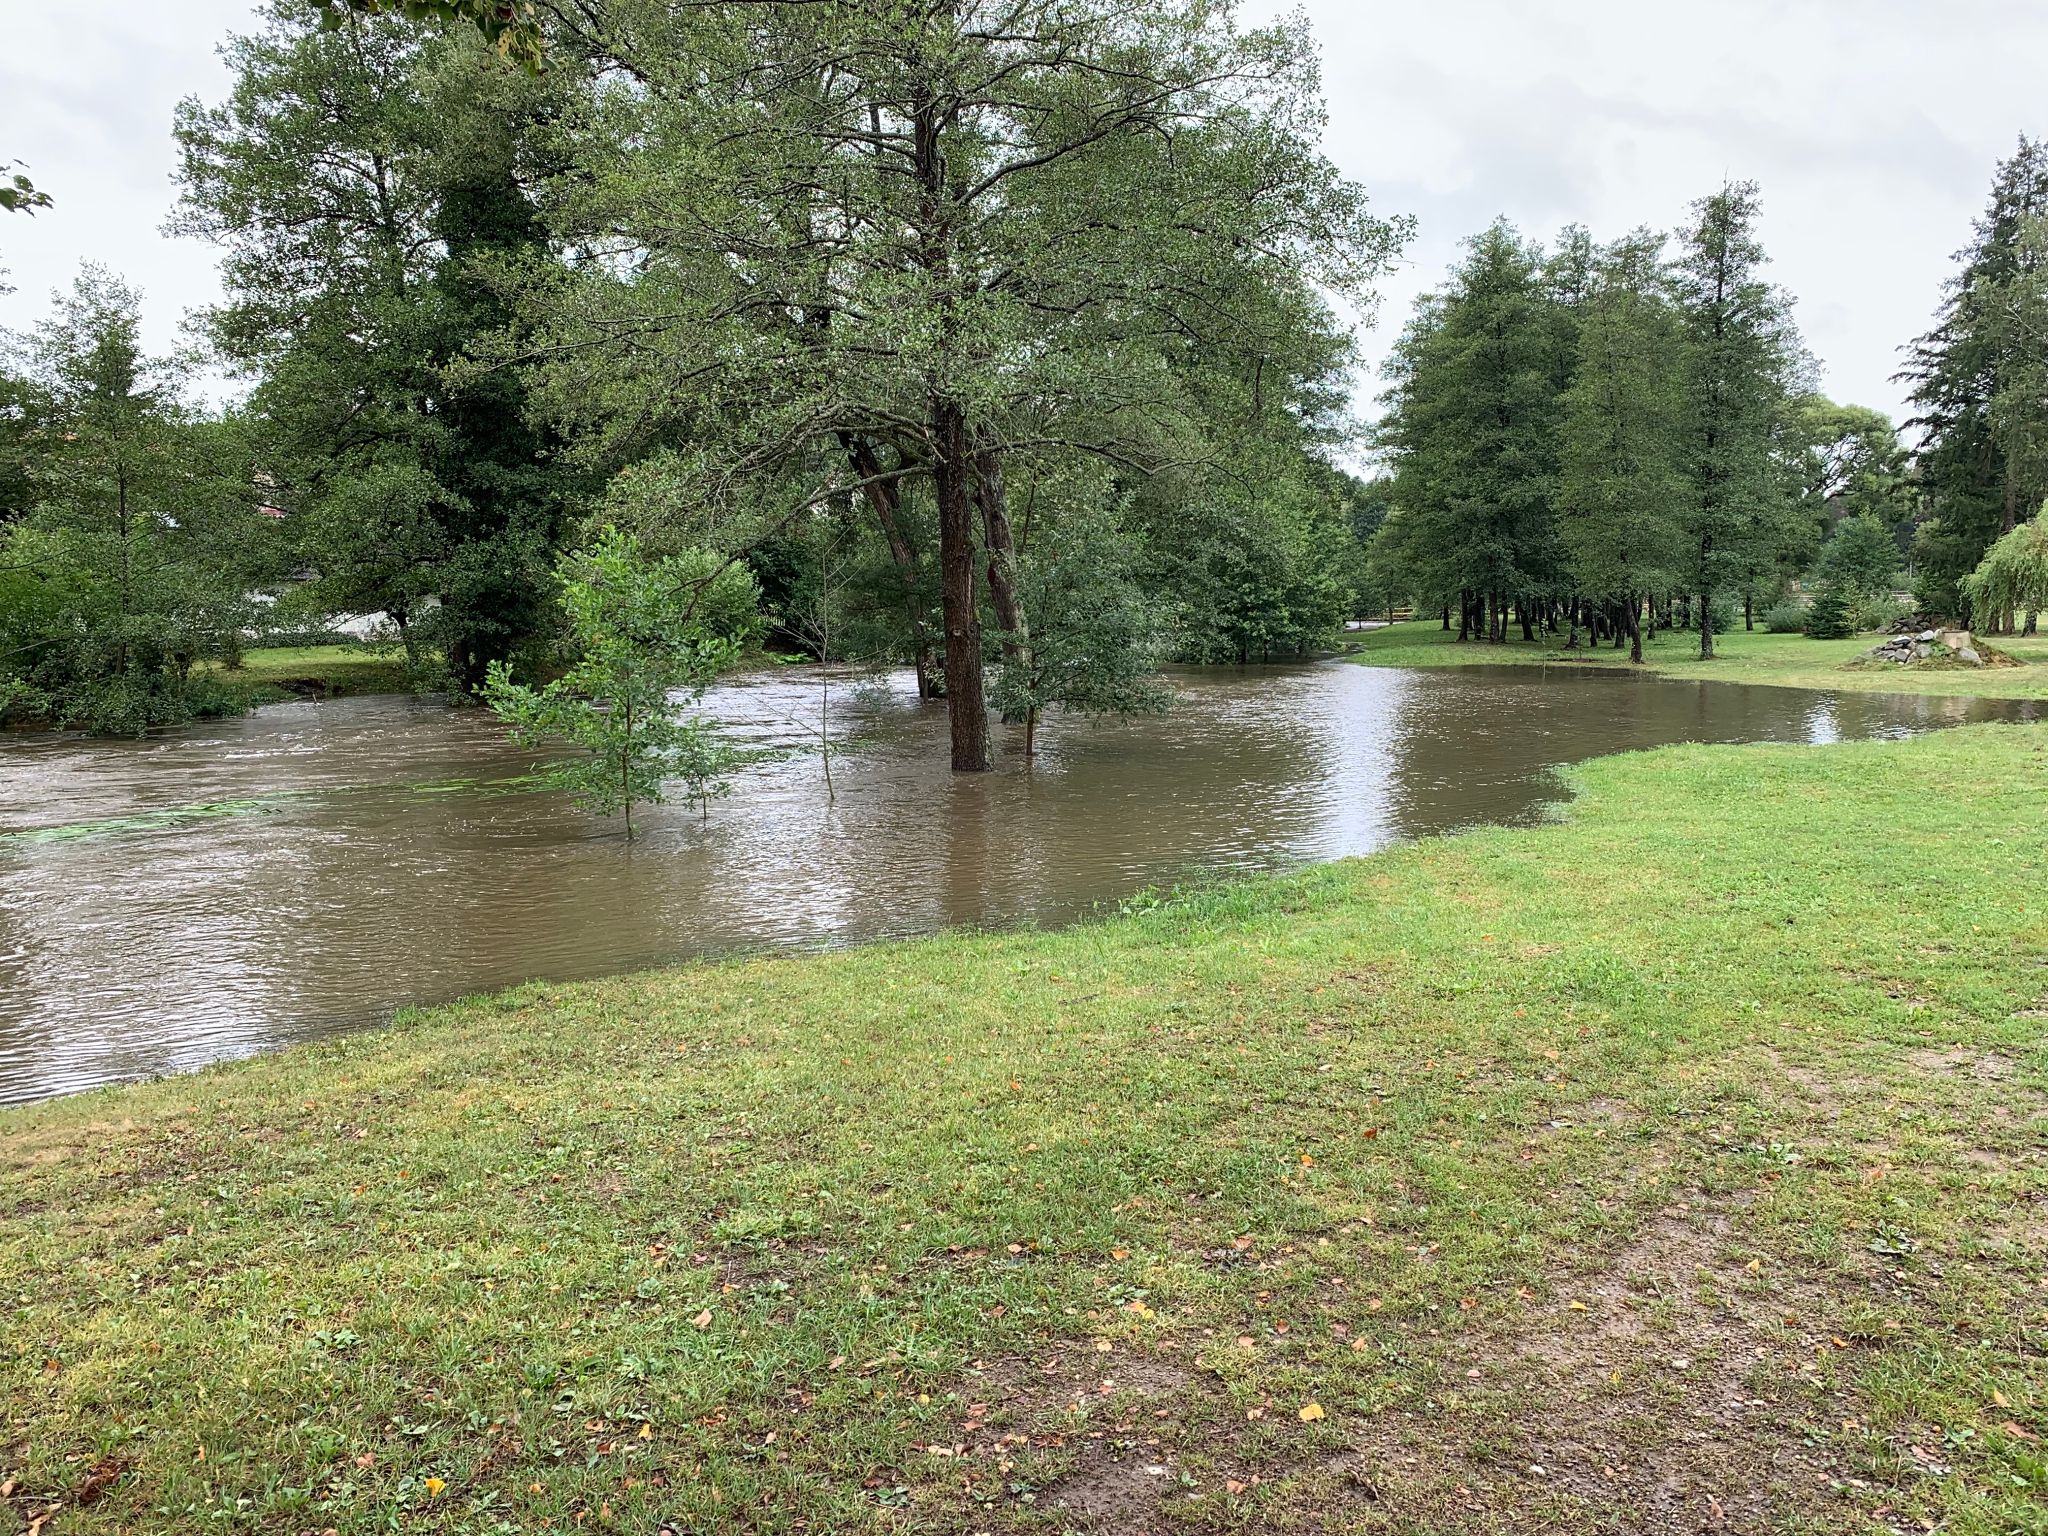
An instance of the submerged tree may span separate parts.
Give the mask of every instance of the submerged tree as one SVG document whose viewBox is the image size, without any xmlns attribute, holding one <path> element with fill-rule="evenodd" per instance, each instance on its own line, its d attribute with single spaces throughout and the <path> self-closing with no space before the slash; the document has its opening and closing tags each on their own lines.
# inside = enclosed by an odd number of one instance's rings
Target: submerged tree
<svg viewBox="0 0 2048 1536">
<path fill-rule="evenodd" d="M 1024 552 L 1019 582 L 1043 620 L 1036 642 L 1007 654 L 992 693 L 1003 714 L 1024 724 L 1024 756 L 1034 756 L 1040 716 L 1053 708 L 1091 714 L 1136 714 L 1164 709 L 1168 696 L 1156 677 L 1165 637 L 1159 614 L 1140 588 L 1128 564 L 1131 552 L 1101 485 L 1083 482 L 1059 486 L 1071 503 Z"/>
<path fill-rule="evenodd" d="M 1317 151 L 1314 61 L 1298 25 L 1239 31 L 1226 9 L 1198 0 L 1012 6 L 962 0 L 909 8 L 609 0 L 568 12 L 558 55 L 579 58 L 590 83 L 584 118 L 572 126 L 588 174 L 562 186 L 559 231 L 595 254 L 572 285 L 535 292 L 550 407 L 620 457 L 667 438 L 688 440 L 700 458 L 703 500 L 753 499 L 770 527 L 850 488 L 867 497 L 886 528 L 902 485 L 930 486 L 952 762 L 962 772 L 989 766 L 981 593 L 986 590 L 1006 656 L 1039 638 L 1021 597 L 1013 499 L 1035 470 L 1078 456 L 1104 459 L 1136 479 L 1214 448 L 1205 358 L 1283 394 L 1299 327 L 1327 313 L 1315 284 L 1362 299 L 1399 237 Z M 919 582 L 908 541 L 891 537 L 908 607 Z"/>
<path fill-rule="evenodd" d="M 711 558 L 645 558 L 632 537 L 608 528 L 590 548 L 564 555 L 556 577 L 575 660 L 562 675 L 537 689 L 516 681 L 503 660 L 490 664 L 483 697 L 526 747 L 566 745 L 580 754 L 544 768 L 544 779 L 570 793 L 577 805 L 606 815 L 623 812 L 629 839 L 635 803 L 662 803 L 672 782 L 682 782 L 687 800 L 705 805 L 725 789 L 724 778 L 738 759 L 712 723 L 689 713 L 711 681 L 737 657 L 747 631 L 731 619 L 752 611 L 753 583 L 743 570 Z M 706 620 L 707 607 L 724 619 Z"/>
</svg>

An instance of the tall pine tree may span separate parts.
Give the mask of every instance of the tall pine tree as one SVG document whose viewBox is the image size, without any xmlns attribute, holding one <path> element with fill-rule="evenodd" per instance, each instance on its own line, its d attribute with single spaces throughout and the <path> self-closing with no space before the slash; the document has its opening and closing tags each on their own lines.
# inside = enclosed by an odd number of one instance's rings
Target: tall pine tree
<svg viewBox="0 0 2048 1536">
<path fill-rule="evenodd" d="M 1700 658 L 1713 658 L 1716 603 L 1757 583 L 1785 545 L 1790 499 L 1772 450 L 1793 387 L 1799 355 L 1786 297 L 1760 275 L 1766 259 L 1756 233 L 1760 197 L 1755 183 L 1732 183 L 1696 204 L 1694 221 L 1682 233 L 1675 280 L 1687 341 L 1682 421 L 1685 510 L 1689 524 L 1689 583 L 1699 598 Z"/>
</svg>

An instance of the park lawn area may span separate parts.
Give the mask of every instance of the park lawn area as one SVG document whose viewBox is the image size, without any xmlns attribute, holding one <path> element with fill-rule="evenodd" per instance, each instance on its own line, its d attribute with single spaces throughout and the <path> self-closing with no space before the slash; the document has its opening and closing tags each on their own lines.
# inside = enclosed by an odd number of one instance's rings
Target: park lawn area
<svg viewBox="0 0 2048 1536">
<path fill-rule="evenodd" d="M 1835 641 L 1739 629 L 1716 636 L 1717 657 L 1709 663 L 1699 660 L 1697 632 L 1667 631 L 1645 639 L 1645 669 L 1661 676 L 1833 690 L 2048 699 L 2048 635 L 1991 637 L 1989 643 L 2028 665 L 2011 668 L 1912 669 L 1895 666 L 1846 666 L 1883 638 L 1875 634 Z M 1563 649 L 1561 636 L 1522 642 L 1518 626 L 1510 626 L 1511 641 L 1497 646 L 1475 641 L 1458 644 L 1455 630 L 1443 631 L 1437 619 L 1409 621 L 1345 637 L 1348 654 L 1359 663 L 1382 666 L 1423 667 L 1498 664 L 1556 664 L 1629 666 L 1627 650 L 1614 651 L 1610 644 L 1573 651 Z"/>
<path fill-rule="evenodd" d="M 231 687 L 246 687 L 259 702 L 274 697 L 305 695 L 330 697 L 357 694 L 410 692 L 411 687 L 403 653 L 393 648 L 341 645 L 257 648 L 246 650 L 239 669 L 214 668 L 214 675 Z"/>
<path fill-rule="evenodd" d="M 239 1065 L 0 1114 L 0 1510 L 42 1532 L 1026 1532 L 1943 1531 L 1968 1536 L 2048 1530 L 2048 726 L 2008 725 L 1833 747 L 1682 747 L 1588 763 L 1565 821 L 1435 840 L 1290 876 L 1137 900 L 1126 913 L 1049 934 L 955 935 L 816 956 L 740 959 L 575 985 L 538 984 Z"/>
</svg>

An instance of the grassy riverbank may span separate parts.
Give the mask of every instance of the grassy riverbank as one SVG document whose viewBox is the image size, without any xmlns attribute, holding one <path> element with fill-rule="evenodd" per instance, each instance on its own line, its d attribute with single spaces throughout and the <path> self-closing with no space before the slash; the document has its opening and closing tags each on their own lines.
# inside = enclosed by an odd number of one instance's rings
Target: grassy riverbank
<svg viewBox="0 0 2048 1536">
<path fill-rule="evenodd" d="M 2015 668 L 1920 670 L 1897 667 L 1844 667 L 1882 638 L 1874 635 L 1831 641 L 1739 629 L 1716 638 L 1718 656 L 1711 663 L 1698 660 L 1698 634 L 1688 631 L 1666 632 L 1645 640 L 1645 668 L 1662 676 L 1820 689 L 2048 699 L 2048 636 L 1992 638 L 1993 645 L 2029 665 Z M 1495 646 L 1477 642 L 1457 643 L 1456 631 L 1443 631 L 1436 620 L 1418 620 L 1346 637 L 1352 660 L 1378 666 L 1427 667 L 1496 664 L 1562 664 L 1628 666 L 1627 653 L 1607 646 L 1569 651 L 1555 638 L 1523 643 L 1516 627 L 1508 644 Z"/>
<path fill-rule="evenodd" d="M 1591 763 L 1567 823 L 1432 842 L 1339 866 L 1146 904 L 1132 916 L 1046 935 L 968 936 L 523 990 L 417 1016 L 399 1027 L 181 1079 L 0 1114 L 0 1510 L 50 1531 L 911 1531 L 2041 1531 L 2048 1502 L 2048 924 L 2048 727 L 1976 727 L 1889 745 L 1673 749 Z"/>
<path fill-rule="evenodd" d="M 245 652 L 239 668 L 217 670 L 216 677 L 229 688 L 246 689 L 254 703 L 295 696 L 332 697 L 360 694 L 409 692 L 410 686 L 404 655 L 395 650 L 342 645 L 254 648 Z"/>
</svg>

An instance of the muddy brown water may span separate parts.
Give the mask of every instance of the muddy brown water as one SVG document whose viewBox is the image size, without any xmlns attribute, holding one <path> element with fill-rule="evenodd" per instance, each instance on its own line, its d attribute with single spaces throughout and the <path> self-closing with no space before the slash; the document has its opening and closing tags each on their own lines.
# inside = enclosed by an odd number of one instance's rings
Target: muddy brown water
<svg viewBox="0 0 2048 1536">
<path fill-rule="evenodd" d="M 0 738 L 0 1104 L 181 1070 L 387 1019 L 394 1011 L 540 978 L 587 977 L 719 951 L 834 945 L 961 924 L 1051 923 L 1191 874 L 1283 868 L 1464 827 L 1540 819 L 1565 794 L 1555 769 L 1597 755 L 1676 742 L 1820 741 L 1895 736 L 1970 721 L 2036 717 L 2030 702 L 1849 694 L 1668 681 L 1574 668 L 1481 668 L 1420 672 L 1328 665 L 1174 675 L 1177 703 L 1166 716 L 1121 722 L 1052 721 L 1033 764 L 1008 756 L 992 775 L 956 778 L 946 771 L 944 710 L 917 703 L 906 676 L 834 691 L 836 797 L 828 801 L 815 748 L 816 676 L 787 672 L 721 686 L 709 706 L 750 742 L 788 752 L 746 768 L 706 820 L 687 807 L 643 808 L 638 838 L 517 781 L 532 765 L 486 713 L 393 696 L 287 704 L 133 743 L 22 735 Z"/>
</svg>

